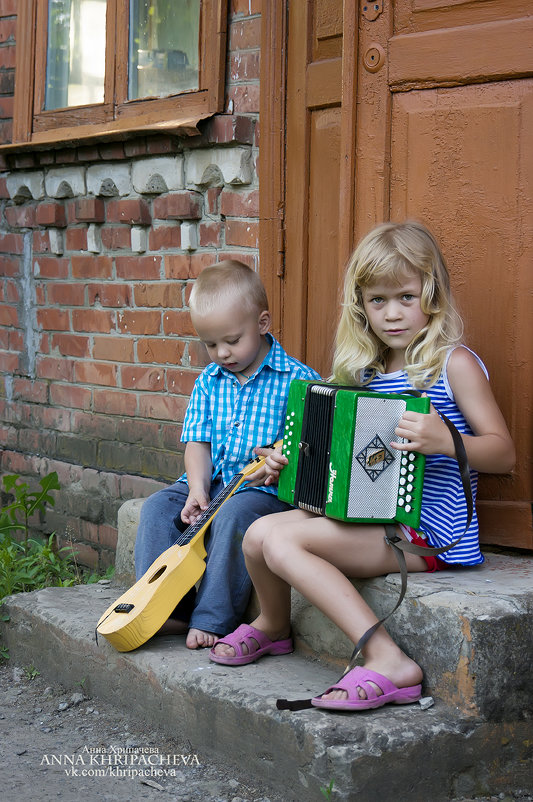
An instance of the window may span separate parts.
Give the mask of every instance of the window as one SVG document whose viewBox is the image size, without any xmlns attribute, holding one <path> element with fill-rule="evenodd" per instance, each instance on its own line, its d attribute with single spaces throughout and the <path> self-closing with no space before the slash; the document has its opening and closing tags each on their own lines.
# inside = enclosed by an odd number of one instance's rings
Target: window
<svg viewBox="0 0 533 802">
<path fill-rule="evenodd" d="M 226 0 L 18 0 L 16 84 L 13 133 L 14 143 L 44 144 L 84 139 L 125 132 L 190 128 L 200 119 L 222 110 L 225 67 Z"/>
</svg>

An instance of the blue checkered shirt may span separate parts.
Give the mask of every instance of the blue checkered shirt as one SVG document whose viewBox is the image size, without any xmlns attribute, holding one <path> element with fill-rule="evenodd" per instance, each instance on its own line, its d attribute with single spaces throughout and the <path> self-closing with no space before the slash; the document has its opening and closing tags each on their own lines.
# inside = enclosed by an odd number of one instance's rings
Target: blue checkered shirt
<svg viewBox="0 0 533 802">
<path fill-rule="evenodd" d="M 212 479 L 220 474 L 225 484 L 254 457 L 253 450 L 255 446 L 268 445 L 282 438 L 290 383 L 294 379 L 320 379 L 318 373 L 287 354 L 276 339 L 266 334 L 272 346 L 262 363 L 250 379 L 242 386 L 236 376 L 224 368 L 212 363 L 207 366 L 195 382 L 185 417 L 181 441 L 210 442 L 213 468 Z M 270 486 L 258 488 L 264 491 L 276 494 L 278 488 Z M 186 480 L 185 474 L 179 479 Z"/>
</svg>

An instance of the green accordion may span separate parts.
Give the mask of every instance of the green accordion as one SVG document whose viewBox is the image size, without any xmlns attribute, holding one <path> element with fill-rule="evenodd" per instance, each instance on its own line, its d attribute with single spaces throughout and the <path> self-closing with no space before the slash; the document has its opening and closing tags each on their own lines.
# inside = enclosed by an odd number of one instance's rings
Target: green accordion
<svg viewBox="0 0 533 802">
<path fill-rule="evenodd" d="M 378 523 L 401 522 L 415 528 L 419 527 L 425 458 L 421 453 L 397 451 L 389 446 L 391 442 L 403 442 L 395 434 L 395 429 L 406 409 L 429 414 L 430 398 L 407 394 L 382 394 L 368 391 L 360 387 L 348 387 L 313 381 L 293 380 L 290 387 L 282 451 L 289 461 L 279 477 L 278 495 L 281 500 L 308 511 L 347 522 L 371 522 Z"/>
</svg>

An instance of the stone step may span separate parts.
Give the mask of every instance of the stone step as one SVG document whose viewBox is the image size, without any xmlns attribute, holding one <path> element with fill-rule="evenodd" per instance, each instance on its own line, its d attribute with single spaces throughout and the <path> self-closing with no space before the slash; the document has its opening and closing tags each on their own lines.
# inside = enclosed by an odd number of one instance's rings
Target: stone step
<svg viewBox="0 0 533 802">
<path fill-rule="evenodd" d="M 269 657 L 249 666 L 231 668 L 211 663 L 205 651 L 186 650 L 183 637 L 158 637 L 134 652 L 118 653 L 103 637 L 95 641 L 94 626 L 102 613 L 120 594 L 124 588 L 98 585 L 47 589 L 8 598 L 3 608 L 10 620 L 1 624 L 2 643 L 8 646 L 13 663 L 36 666 L 42 674 L 76 690 L 81 682 L 90 694 L 113 702 L 148 724 L 170 734 L 184 734 L 204 761 L 214 754 L 240 766 L 291 801 L 324 799 L 321 789 L 334 781 L 334 798 L 343 802 L 373 802 L 377 799 L 408 799 L 412 802 L 442 802 L 462 796 L 531 787 L 533 734 L 531 676 L 531 590 L 521 602 L 513 582 L 520 584 L 532 569 L 529 561 L 512 564 L 504 575 L 489 567 L 492 589 L 461 591 L 462 608 L 455 607 L 451 581 L 432 590 L 410 582 L 409 598 L 402 609 L 411 611 L 418 634 L 411 652 L 427 654 L 427 671 L 446 659 L 457 669 L 447 677 L 448 696 L 453 696 L 457 676 L 466 687 L 455 688 L 460 704 L 444 703 L 442 693 L 427 710 L 418 703 L 357 713 L 333 713 L 315 709 L 292 712 L 276 710 L 276 698 L 299 699 L 319 694 L 338 678 L 340 671 L 300 650 L 289 656 Z M 455 608 L 465 635 L 460 645 L 443 634 Z M 296 619 L 309 622 L 309 610 L 297 608 Z M 322 645 L 329 649 L 331 633 L 321 632 Z M 388 579 L 371 592 L 386 595 Z M 481 673 L 485 697 L 479 692 Z M 464 699 L 476 702 L 469 708 Z M 473 649 L 482 648 L 481 657 Z"/>
</svg>

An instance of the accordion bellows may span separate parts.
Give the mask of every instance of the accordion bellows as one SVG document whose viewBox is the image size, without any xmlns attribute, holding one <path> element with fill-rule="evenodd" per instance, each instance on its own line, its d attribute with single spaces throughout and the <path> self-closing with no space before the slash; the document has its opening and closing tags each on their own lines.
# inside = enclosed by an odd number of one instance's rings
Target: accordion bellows
<svg viewBox="0 0 533 802">
<path fill-rule="evenodd" d="M 425 457 L 417 452 L 401 452 L 390 447 L 391 442 L 402 442 L 395 434 L 395 429 L 405 410 L 429 413 L 430 399 L 407 394 L 386 394 L 374 393 L 359 387 L 348 387 L 295 379 L 290 386 L 282 451 L 290 461 L 280 474 L 278 493 L 280 499 L 308 511 L 347 522 L 402 522 L 416 529 L 420 522 Z"/>
</svg>

